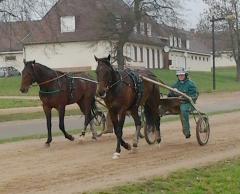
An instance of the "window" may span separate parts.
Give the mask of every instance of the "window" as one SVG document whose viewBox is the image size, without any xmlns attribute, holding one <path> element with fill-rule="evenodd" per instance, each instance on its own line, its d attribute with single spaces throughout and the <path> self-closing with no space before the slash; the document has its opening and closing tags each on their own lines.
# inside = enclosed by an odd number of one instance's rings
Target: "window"
<svg viewBox="0 0 240 194">
<path fill-rule="evenodd" d="M 8 61 L 16 61 L 16 56 L 12 56 L 14 55 L 10 56 L 6 56 L 5 59 L 6 63 Z"/>
<path fill-rule="evenodd" d="M 194 58 L 192 55 L 191 57 L 192 61 Z"/>
<path fill-rule="evenodd" d="M 151 37 L 152 35 L 152 25 L 148 23 L 147 24 L 147 36 Z"/>
<path fill-rule="evenodd" d="M 131 47 L 128 43 L 126 46 L 126 56 L 130 58 L 131 58 Z"/>
<path fill-rule="evenodd" d="M 145 26 L 143 22 L 141 22 L 140 25 L 140 34 L 145 35 Z"/>
<path fill-rule="evenodd" d="M 182 42 L 181 38 L 178 38 L 178 47 L 181 48 L 182 46 Z"/>
<path fill-rule="evenodd" d="M 207 57 L 207 63 L 209 59 Z"/>
<path fill-rule="evenodd" d="M 195 56 L 195 60 L 197 60 L 197 56 Z"/>
<path fill-rule="evenodd" d="M 137 61 L 138 59 L 137 52 L 137 48 L 138 47 L 134 46 L 134 58 L 135 56 L 134 60 Z"/>
<path fill-rule="evenodd" d="M 174 39 L 174 47 L 177 47 L 178 44 L 177 37 L 173 37 Z"/>
<path fill-rule="evenodd" d="M 205 61 L 205 57 L 203 57 L 203 61 Z"/>
<path fill-rule="evenodd" d="M 135 34 L 136 32 L 137 34 L 137 26 L 134 26 L 133 30 Z"/>
<path fill-rule="evenodd" d="M 190 49 L 190 41 L 188 40 L 186 40 L 186 49 Z"/>
<path fill-rule="evenodd" d="M 156 50 L 152 49 L 152 56 L 153 68 L 155 68 L 155 51 Z"/>
<path fill-rule="evenodd" d="M 61 33 L 70 32 L 75 32 L 75 16 L 65 16 L 60 18 L 61 26 Z"/>
<path fill-rule="evenodd" d="M 158 48 L 157 53 L 157 59 L 158 67 L 160 70 L 160 52 Z"/>
<path fill-rule="evenodd" d="M 201 61 L 201 57 L 199 57 L 199 61 Z"/>
<path fill-rule="evenodd" d="M 142 63 L 143 61 L 143 47 L 140 47 L 140 59 Z"/>
<path fill-rule="evenodd" d="M 150 62 L 149 49 L 147 47 L 147 68 L 150 68 Z"/>
<path fill-rule="evenodd" d="M 173 36 L 170 36 L 169 41 L 170 47 L 174 46 L 173 45 Z"/>
</svg>

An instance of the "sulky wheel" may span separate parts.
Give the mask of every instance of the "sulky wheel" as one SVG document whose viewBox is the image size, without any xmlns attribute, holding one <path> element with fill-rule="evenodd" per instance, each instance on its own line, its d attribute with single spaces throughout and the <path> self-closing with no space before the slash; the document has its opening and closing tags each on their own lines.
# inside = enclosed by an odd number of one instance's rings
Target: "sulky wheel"
<svg viewBox="0 0 240 194">
<path fill-rule="evenodd" d="M 104 113 L 100 111 L 97 111 L 95 114 L 95 116 L 93 120 L 94 127 L 98 130 L 103 131 L 105 130 L 105 126 L 106 120 Z"/>
<path fill-rule="evenodd" d="M 152 126 L 145 124 L 144 129 L 144 135 L 146 140 L 149 145 L 150 143 L 150 145 L 155 143 L 156 141 L 156 131 L 154 126 Z"/>
<path fill-rule="evenodd" d="M 196 134 L 197 140 L 199 144 L 200 145 L 202 146 L 208 143 L 209 138 L 210 134 L 210 129 L 208 117 L 206 115 L 202 115 L 198 120 L 197 122 L 196 129 Z"/>
</svg>

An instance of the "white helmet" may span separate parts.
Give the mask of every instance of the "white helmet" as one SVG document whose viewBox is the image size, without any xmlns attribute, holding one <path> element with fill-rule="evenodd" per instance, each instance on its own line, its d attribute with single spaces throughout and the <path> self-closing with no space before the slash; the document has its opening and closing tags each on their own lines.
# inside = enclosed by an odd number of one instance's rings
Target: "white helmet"
<svg viewBox="0 0 240 194">
<path fill-rule="evenodd" d="M 176 71 L 176 73 L 177 77 L 179 75 L 186 75 L 187 77 L 188 73 L 184 68 L 182 68 Z"/>
</svg>

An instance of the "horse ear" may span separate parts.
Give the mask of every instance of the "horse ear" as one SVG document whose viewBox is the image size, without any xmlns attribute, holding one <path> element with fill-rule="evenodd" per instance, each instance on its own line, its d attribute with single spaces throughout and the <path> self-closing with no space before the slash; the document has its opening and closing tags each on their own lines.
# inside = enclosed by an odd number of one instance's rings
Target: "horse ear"
<svg viewBox="0 0 240 194">
<path fill-rule="evenodd" d="M 110 53 L 107 58 L 110 62 L 111 57 Z"/>
<path fill-rule="evenodd" d="M 26 59 L 24 57 L 23 62 L 25 66 L 26 64 Z"/>
<path fill-rule="evenodd" d="M 35 62 L 37 61 L 33 60 L 33 64 L 37 63 Z"/>
<path fill-rule="evenodd" d="M 94 55 L 94 57 L 96 61 L 97 62 L 98 62 L 98 58 Z"/>
</svg>

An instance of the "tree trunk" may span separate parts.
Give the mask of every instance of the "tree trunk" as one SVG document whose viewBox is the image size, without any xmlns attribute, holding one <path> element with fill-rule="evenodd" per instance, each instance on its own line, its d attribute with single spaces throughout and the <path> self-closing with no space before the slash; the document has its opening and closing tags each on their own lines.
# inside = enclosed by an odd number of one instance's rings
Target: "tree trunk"
<svg viewBox="0 0 240 194">
<path fill-rule="evenodd" d="M 136 23 L 137 31 L 140 32 L 140 28 L 141 14 L 140 6 L 141 0 L 134 0 L 134 12 Z"/>
<path fill-rule="evenodd" d="M 237 70 L 236 72 L 237 76 L 236 74 L 236 80 L 239 81 L 240 81 L 240 57 L 239 55 L 238 60 L 236 60 L 236 66 Z"/>
<path fill-rule="evenodd" d="M 163 52 L 163 69 L 165 69 L 169 70 L 169 53 L 167 53 Z"/>
<path fill-rule="evenodd" d="M 122 70 L 124 69 L 125 63 L 123 52 L 124 44 L 123 42 L 118 42 L 117 45 L 117 49 L 116 58 L 118 66 L 119 69 Z"/>
</svg>

